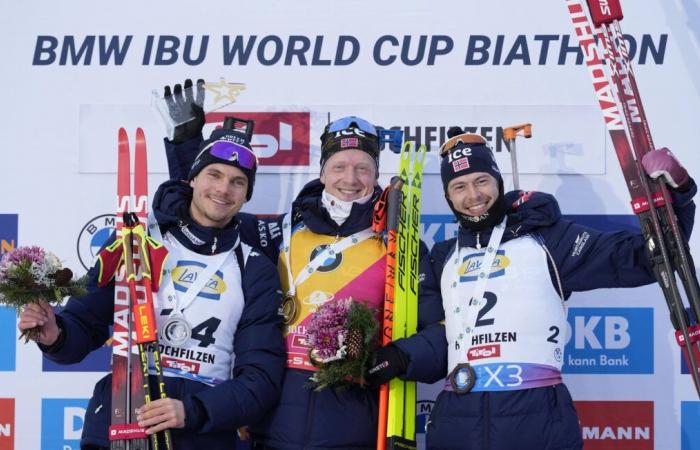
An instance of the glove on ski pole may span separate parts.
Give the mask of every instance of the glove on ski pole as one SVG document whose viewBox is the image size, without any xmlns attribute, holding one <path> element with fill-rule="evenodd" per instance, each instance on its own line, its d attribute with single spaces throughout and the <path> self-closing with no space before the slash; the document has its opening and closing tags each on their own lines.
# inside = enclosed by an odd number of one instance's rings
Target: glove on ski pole
<svg viewBox="0 0 700 450">
<path fill-rule="evenodd" d="M 374 366 L 368 370 L 368 374 L 366 378 L 367 383 L 371 386 L 376 387 L 386 383 L 392 379 L 405 373 L 408 365 L 408 360 L 406 355 L 396 346 L 390 344 L 379 349 L 376 354 Z"/>
</svg>

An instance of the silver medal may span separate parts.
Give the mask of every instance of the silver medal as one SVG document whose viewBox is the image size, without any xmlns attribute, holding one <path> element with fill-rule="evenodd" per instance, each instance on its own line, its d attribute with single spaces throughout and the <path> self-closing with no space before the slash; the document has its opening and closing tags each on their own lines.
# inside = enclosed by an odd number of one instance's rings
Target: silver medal
<svg viewBox="0 0 700 450">
<path fill-rule="evenodd" d="M 192 331 L 192 327 L 182 314 L 174 314 L 167 319 L 162 328 L 163 340 L 169 344 L 175 346 L 180 346 L 188 342 L 191 337 Z"/>
</svg>

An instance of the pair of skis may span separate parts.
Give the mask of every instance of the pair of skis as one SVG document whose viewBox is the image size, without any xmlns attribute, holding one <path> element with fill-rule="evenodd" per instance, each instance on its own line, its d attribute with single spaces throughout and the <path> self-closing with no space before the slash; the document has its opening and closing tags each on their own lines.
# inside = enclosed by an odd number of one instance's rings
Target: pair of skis
<svg viewBox="0 0 700 450">
<path fill-rule="evenodd" d="M 691 324 L 676 281 L 676 275 L 680 278 L 696 324 L 700 315 L 700 294 L 693 261 L 671 205 L 671 197 L 664 182 L 649 179 L 641 166 L 642 156 L 655 149 L 625 42 L 619 22 L 623 17 L 619 0 L 587 0 L 590 18 L 580 0 L 566 0 L 568 11 L 576 32 L 604 119 L 624 175 L 632 200 L 632 208 L 640 221 L 654 273 L 665 297 L 678 343 L 688 364 L 696 391 L 700 397 L 700 326 Z"/>
<path fill-rule="evenodd" d="M 109 429 L 110 449 L 118 450 L 158 450 L 160 446 L 157 433 L 150 436 L 150 446 L 144 429 L 136 423 L 136 410 L 151 401 L 149 381 L 149 354 L 155 366 L 160 398 L 166 398 L 160 363 L 156 321 L 154 315 L 153 292 L 157 291 L 167 250 L 148 236 L 144 225 L 147 221 L 148 209 L 147 154 L 145 137 L 142 129 L 137 129 L 135 152 L 134 194 L 132 199 L 131 190 L 130 149 L 126 130 L 119 128 L 118 140 L 117 203 L 116 240 L 99 254 L 100 270 L 98 285 L 105 286 L 114 279 L 115 291 L 113 332 L 111 425 Z M 169 430 L 164 430 L 163 435 L 163 445 L 165 449 L 173 449 Z"/>
<path fill-rule="evenodd" d="M 416 152 L 414 142 L 405 142 L 401 150 L 400 157 L 399 174 L 386 189 L 378 210 L 384 211 L 376 216 L 373 226 L 376 232 L 387 231 L 387 263 L 382 332 L 382 345 L 386 345 L 395 340 L 413 335 L 417 332 L 418 312 L 418 290 L 420 238 L 420 210 L 423 167 L 427 149 L 422 145 Z M 415 449 L 416 383 L 393 378 L 389 383 L 380 387 L 377 449 Z"/>
</svg>

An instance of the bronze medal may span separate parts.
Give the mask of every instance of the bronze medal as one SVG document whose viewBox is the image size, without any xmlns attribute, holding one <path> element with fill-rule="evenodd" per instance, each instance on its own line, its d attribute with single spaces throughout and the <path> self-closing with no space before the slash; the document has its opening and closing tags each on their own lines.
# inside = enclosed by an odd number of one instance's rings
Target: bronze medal
<svg viewBox="0 0 700 450">
<path fill-rule="evenodd" d="M 462 363 L 457 365 L 449 375 L 450 382 L 454 392 L 458 394 L 464 394 L 470 392 L 474 385 L 476 380 L 476 375 L 472 366 L 468 363 Z"/>
</svg>

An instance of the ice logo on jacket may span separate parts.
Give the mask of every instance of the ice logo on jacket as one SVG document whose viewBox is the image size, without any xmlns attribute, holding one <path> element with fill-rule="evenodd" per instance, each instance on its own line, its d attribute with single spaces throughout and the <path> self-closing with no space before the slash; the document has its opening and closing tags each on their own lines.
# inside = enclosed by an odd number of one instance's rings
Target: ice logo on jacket
<svg viewBox="0 0 700 450">
<path fill-rule="evenodd" d="M 459 269 L 460 281 L 463 282 L 476 281 L 478 276 L 485 252 L 471 254 L 465 257 L 462 264 Z M 505 250 L 502 249 L 497 251 L 496 256 L 494 259 L 489 276 L 490 279 L 505 275 L 506 269 L 510 264 L 510 259 L 505 255 Z"/>
<path fill-rule="evenodd" d="M 185 260 L 180 260 L 172 272 L 172 277 L 175 289 L 180 292 L 186 292 L 196 282 L 199 275 L 208 265 L 197 261 Z M 198 295 L 197 297 L 218 301 L 226 290 L 226 284 L 224 281 L 223 273 L 218 269 L 215 274 L 207 282 Z"/>
<path fill-rule="evenodd" d="M 316 271 L 321 272 L 330 272 L 336 269 L 341 265 L 342 261 L 342 253 L 335 253 L 333 254 L 329 254 L 328 256 L 316 270 Z M 324 244 L 316 247 L 312 250 L 309 257 L 309 261 L 313 261 L 316 256 L 330 246 Z"/>
</svg>

